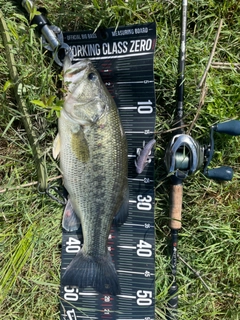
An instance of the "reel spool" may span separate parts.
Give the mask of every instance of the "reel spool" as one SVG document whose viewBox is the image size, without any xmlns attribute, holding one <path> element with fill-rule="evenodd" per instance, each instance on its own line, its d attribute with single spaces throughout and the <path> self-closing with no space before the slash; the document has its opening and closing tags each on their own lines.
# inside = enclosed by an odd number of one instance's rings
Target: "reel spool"
<svg viewBox="0 0 240 320">
<path fill-rule="evenodd" d="M 204 147 L 200 146 L 200 144 L 190 136 L 185 134 L 178 134 L 173 137 L 166 151 L 165 158 L 165 164 L 169 173 L 174 173 L 175 176 L 181 179 L 185 179 L 188 175 L 192 174 L 202 166 L 204 159 Z"/>
</svg>

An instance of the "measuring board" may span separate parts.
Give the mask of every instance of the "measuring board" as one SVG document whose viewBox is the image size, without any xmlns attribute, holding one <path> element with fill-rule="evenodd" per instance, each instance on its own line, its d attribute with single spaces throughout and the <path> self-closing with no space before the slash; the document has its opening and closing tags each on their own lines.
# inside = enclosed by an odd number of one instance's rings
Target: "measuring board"
<svg viewBox="0 0 240 320">
<path fill-rule="evenodd" d="M 156 40 L 156 27 L 154 23 L 148 24 L 114 28 L 95 33 L 91 31 L 81 32 L 65 32 L 64 41 L 70 46 L 74 56 L 73 63 L 85 58 L 89 58 L 99 72 L 106 86 L 116 102 L 128 142 L 128 166 L 129 172 L 128 177 L 130 194 L 129 199 L 129 215 L 126 222 L 119 227 L 112 226 L 108 241 L 108 247 L 117 271 L 121 289 L 121 294 L 116 296 L 98 294 L 91 288 L 84 289 L 61 285 L 60 302 L 61 308 L 61 320 L 92 319 L 127 320 L 133 319 L 138 320 L 154 320 L 155 285 L 154 280 L 155 263 L 154 258 L 154 162 L 151 154 L 151 161 L 141 174 L 137 174 L 134 162 L 137 156 L 136 151 L 154 137 L 155 117 L 155 98 L 153 72 L 153 59 Z M 63 230 L 62 245 L 62 255 L 61 278 L 69 264 L 81 247 L 83 240 L 81 229 L 71 233 Z"/>
</svg>

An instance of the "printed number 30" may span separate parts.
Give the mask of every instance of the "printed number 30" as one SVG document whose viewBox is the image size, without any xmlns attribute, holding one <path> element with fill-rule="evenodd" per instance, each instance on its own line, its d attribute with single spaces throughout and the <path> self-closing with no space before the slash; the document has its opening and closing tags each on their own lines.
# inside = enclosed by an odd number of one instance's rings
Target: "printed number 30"
<svg viewBox="0 0 240 320">
<path fill-rule="evenodd" d="M 152 203 L 151 205 L 152 200 L 152 197 L 149 195 L 148 195 L 145 197 L 141 196 L 143 195 L 138 195 L 137 198 L 137 209 L 145 211 L 148 211 L 152 209 Z"/>
</svg>

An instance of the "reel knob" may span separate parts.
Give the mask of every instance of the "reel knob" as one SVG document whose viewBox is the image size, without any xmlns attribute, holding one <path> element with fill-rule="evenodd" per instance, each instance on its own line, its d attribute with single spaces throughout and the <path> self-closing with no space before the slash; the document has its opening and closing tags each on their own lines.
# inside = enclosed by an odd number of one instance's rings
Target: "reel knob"
<svg viewBox="0 0 240 320">
<path fill-rule="evenodd" d="M 223 166 L 218 168 L 210 169 L 208 169 L 208 166 L 213 156 L 214 150 L 214 143 L 213 132 L 215 132 L 227 134 L 232 136 L 236 136 L 240 135 L 240 121 L 238 120 L 232 120 L 220 123 L 219 123 L 213 126 L 212 125 L 210 136 L 210 148 L 205 148 L 205 152 L 206 162 L 204 168 L 204 175 L 209 178 L 219 180 L 225 181 L 229 181 L 232 180 L 233 176 L 233 170 L 232 168 L 227 166 Z"/>
<path fill-rule="evenodd" d="M 219 123 L 214 126 L 213 125 L 213 130 L 216 132 L 230 134 L 228 135 L 236 136 L 240 135 L 240 121 L 236 120 L 229 120 L 231 121 L 222 122 L 224 123 Z"/>
<path fill-rule="evenodd" d="M 205 176 L 211 179 L 217 180 L 228 181 L 232 180 L 233 176 L 233 169 L 231 167 L 225 166 L 223 166 L 221 167 L 207 170 L 205 174 Z"/>
</svg>

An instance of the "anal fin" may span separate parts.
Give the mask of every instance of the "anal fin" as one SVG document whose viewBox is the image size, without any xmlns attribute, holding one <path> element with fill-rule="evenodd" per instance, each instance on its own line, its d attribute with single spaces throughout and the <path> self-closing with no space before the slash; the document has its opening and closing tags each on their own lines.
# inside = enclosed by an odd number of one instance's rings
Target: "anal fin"
<svg viewBox="0 0 240 320">
<path fill-rule="evenodd" d="M 79 218 L 74 211 L 74 210 L 71 202 L 69 198 L 65 207 L 63 215 L 62 226 L 66 231 L 70 232 L 78 230 L 80 226 L 80 220 Z"/>
</svg>

